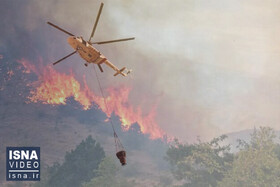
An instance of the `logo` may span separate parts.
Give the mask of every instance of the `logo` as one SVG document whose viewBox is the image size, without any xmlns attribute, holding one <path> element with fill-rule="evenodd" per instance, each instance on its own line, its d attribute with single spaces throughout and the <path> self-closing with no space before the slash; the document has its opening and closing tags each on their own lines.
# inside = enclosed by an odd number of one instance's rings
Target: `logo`
<svg viewBox="0 0 280 187">
<path fill-rule="evenodd" d="M 7 147 L 6 150 L 6 180 L 9 181 L 39 181 L 40 179 L 40 147 Z"/>
</svg>

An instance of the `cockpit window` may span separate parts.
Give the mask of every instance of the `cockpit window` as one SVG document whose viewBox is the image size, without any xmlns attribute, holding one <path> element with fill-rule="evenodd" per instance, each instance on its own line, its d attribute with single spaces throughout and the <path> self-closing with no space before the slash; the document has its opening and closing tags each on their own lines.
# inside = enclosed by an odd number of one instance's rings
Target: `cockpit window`
<svg viewBox="0 0 280 187">
<path fill-rule="evenodd" d="M 85 45 L 86 45 L 86 41 L 82 39 L 82 43 Z"/>
</svg>

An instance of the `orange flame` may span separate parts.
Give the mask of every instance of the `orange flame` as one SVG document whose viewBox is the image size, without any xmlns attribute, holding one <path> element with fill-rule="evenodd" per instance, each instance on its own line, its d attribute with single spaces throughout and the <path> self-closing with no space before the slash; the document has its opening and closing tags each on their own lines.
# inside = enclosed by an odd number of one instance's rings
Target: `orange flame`
<svg viewBox="0 0 280 187">
<path fill-rule="evenodd" d="M 91 107 L 93 102 L 97 104 L 102 111 L 109 117 L 113 113 L 118 116 L 125 130 L 128 130 L 132 124 L 137 123 L 140 127 L 141 132 L 145 134 L 149 134 L 151 139 L 162 138 L 165 134 L 163 131 L 155 121 L 156 111 L 156 107 L 154 106 L 148 115 L 143 115 L 142 109 L 139 106 L 135 108 L 129 103 L 128 99 L 131 89 L 126 87 L 112 88 L 107 89 L 108 95 L 105 99 L 107 103 L 108 109 L 107 111 L 103 98 L 94 94 L 90 89 L 85 79 L 82 87 L 71 72 L 69 75 L 64 73 L 60 73 L 50 66 L 37 68 L 28 61 L 24 59 L 18 60 L 18 61 L 24 68 L 23 72 L 28 73 L 34 72 L 38 76 L 38 80 L 32 84 L 35 88 L 31 92 L 29 98 L 31 102 L 56 105 L 62 104 L 65 105 L 67 98 L 72 97 L 83 106 L 84 111 Z"/>
</svg>

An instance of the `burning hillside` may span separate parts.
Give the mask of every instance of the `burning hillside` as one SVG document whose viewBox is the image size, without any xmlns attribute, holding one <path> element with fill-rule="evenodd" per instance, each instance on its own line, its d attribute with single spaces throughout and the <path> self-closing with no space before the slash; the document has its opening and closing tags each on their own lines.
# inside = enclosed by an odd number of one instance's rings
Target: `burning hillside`
<svg viewBox="0 0 280 187">
<path fill-rule="evenodd" d="M 25 59 L 22 59 L 17 61 L 22 65 L 24 73 L 33 73 L 37 75 L 38 80 L 31 83 L 32 89 L 28 98 L 30 102 L 57 105 L 61 104 L 65 105 L 68 98 L 73 97 L 75 101 L 79 102 L 82 106 L 84 110 L 88 110 L 94 103 L 98 105 L 101 110 L 106 113 L 107 117 L 110 117 L 112 113 L 119 116 L 122 125 L 125 130 L 129 129 L 132 124 L 137 123 L 140 127 L 141 132 L 145 134 L 149 134 L 151 139 L 162 138 L 164 133 L 155 120 L 156 112 L 156 106 L 153 106 L 152 110 L 147 115 L 143 115 L 143 111 L 140 106 L 135 107 L 129 103 L 128 99 L 131 88 L 126 87 L 114 88 L 113 87 L 106 89 L 107 95 L 105 99 L 108 105 L 108 112 L 106 109 L 103 97 L 97 95 L 91 91 L 85 79 L 81 85 L 72 72 L 68 74 L 58 72 L 50 66 L 44 66 L 40 65 L 35 67 L 32 63 Z"/>
</svg>

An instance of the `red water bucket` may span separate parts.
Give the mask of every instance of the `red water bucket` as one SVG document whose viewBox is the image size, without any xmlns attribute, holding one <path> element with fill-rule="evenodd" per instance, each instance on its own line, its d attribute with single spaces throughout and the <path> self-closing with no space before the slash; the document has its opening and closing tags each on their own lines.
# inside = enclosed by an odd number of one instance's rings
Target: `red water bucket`
<svg viewBox="0 0 280 187">
<path fill-rule="evenodd" d="M 123 149 L 122 151 L 117 152 L 116 155 L 118 159 L 119 159 L 121 164 L 122 164 L 122 166 L 126 165 L 126 153 Z"/>
</svg>

